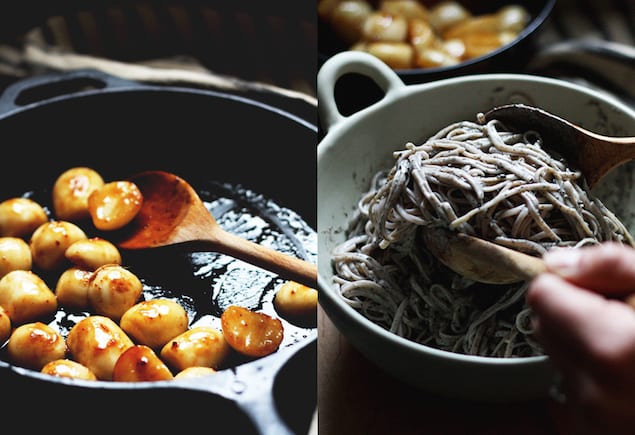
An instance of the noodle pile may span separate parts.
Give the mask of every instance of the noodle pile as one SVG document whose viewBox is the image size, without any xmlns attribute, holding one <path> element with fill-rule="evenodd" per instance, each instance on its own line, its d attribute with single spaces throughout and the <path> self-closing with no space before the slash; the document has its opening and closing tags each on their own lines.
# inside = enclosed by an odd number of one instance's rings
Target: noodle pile
<svg viewBox="0 0 635 435">
<path fill-rule="evenodd" d="M 539 133 L 531 131 L 520 133 L 509 131 L 497 120 L 485 122 L 479 113 L 477 122 L 463 121 L 449 125 L 420 145 L 408 143 L 403 150 L 394 153 L 396 160 L 393 168 L 376 174 L 367 193 L 361 198 L 356 215 L 351 220 L 346 241 L 334 249 L 332 261 L 335 270 L 334 283 L 343 298 L 366 317 L 396 334 L 416 342 L 457 353 L 496 357 L 522 357 L 542 354 L 542 348 L 533 340 L 528 307 L 524 299 L 527 282 L 478 290 L 481 285 L 459 275 L 444 266 L 427 251 L 420 234 L 422 228 L 438 226 L 473 235 L 537 256 L 556 246 L 578 247 L 610 240 L 633 245 L 633 240 L 624 225 L 596 198 L 592 196 L 580 172 L 573 170 L 562 160 L 544 150 Z"/>
</svg>

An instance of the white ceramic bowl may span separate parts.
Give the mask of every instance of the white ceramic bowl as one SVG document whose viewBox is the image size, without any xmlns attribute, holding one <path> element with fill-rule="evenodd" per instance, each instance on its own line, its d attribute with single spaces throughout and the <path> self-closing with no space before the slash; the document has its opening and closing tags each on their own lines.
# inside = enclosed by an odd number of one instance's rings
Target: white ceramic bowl
<svg viewBox="0 0 635 435">
<path fill-rule="evenodd" d="M 347 339 L 373 362 L 397 378 L 424 389 L 450 397 L 485 401 L 524 400 L 546 396 L 556 377 L 546 356 L 515 358 L 499 358 L 470 356 L 439 350 L 406 340 L 371 322 L 345 303 L 332 285 L 331 252 L 336 245 L 344 241 L 347 221 L 362 194 L 368 189 L 371 177 L 379 170 L 393 166 L 392 152 L 408 141 L 423 141 L 443 127 L 460 120 L 476 120 L 476 114 L 498 105 L 517 102 L 538 106 L 596 132 L 612 135 L 635 135 L 635 111 L 611 96 L 569 82 L 536 76 L 513 74 L 487 74 L 458 77 L 423 84 L 407 85 L 386 65 L 366 53 L 344 52 L 329 59 L 318 72 L 318 92 L 320 120 L 324 134 L 318 148 L 318 256 L 320 303 L 327 315 Z M 595 193 L 622 219 L 630 230 L 634 229 L 635 182 L 633 164 L 629 163 L 616 170 L 597 186 Z M 374 81 L 385 93 L 381 100 L 349 116 L 342 115 L 338 110 L 335 88 L 338 79 L 348 73 L 362 74 Z"/>
</svg>

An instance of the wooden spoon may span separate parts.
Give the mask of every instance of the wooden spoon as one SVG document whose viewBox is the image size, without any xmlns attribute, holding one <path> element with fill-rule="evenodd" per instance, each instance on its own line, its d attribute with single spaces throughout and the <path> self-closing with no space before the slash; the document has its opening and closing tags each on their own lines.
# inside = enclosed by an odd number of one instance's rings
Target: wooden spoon
<svg viewBox="0 0 635 435">
<path fill-rule="evenodd" d="M 135 175 L 129 179 L 139 187 L 143 195 L 143 205 L 136 217 L 125 229 L 125 236 L 116 242 L 120 248 L 134 250 L 161 247 L 187 243 L 198 249 L 216 251 L 250 263 L 277 274 L 283 277 L 317 289 L 317 266 L 304 260 L 287 255 L 227 232 L 219 225 L 190 184 L 175 174 L 162 171 L 147 171 Z"/>
<path fill-rule="evenodd" d="M 423 238 L 427 248 L 432 253 L 445 265 L 462 276 L 478 282 L 493 284 L 509 284 L 530 279 L 547 269 L 541 258 L 529 255 L 468 234 L 457 232 L 444 228 L 437 227 L 423 229 Z"/>
<path fill-rule="evenodd" d="M 635 137 L 608 137 L 589 131 L 544 110 L 520 104 L 498 106 L 484 114 L 486 120 L 499 120 L 509 129 L 521 131 L 534 130 L 540 133 L 544 143 L 566 159 L 569 165 L 580 170 L 590 188 L 594 186 L 611 170 L 635 157 Z M 423 232 L 424 240 L 429 250 L 451 269 L 465 277 L 480 282 L 495 284 L 507 284 L 529 279 L 546 269 L 542 259 L 472 236 L 441 228 L 430 228 Z"/>
</svg>

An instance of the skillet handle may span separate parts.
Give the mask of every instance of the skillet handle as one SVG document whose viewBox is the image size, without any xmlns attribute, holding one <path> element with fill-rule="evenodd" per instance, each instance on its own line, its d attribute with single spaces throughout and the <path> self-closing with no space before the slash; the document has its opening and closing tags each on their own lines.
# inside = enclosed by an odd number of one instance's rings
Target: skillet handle
<svg viewBox="0 0 635 435">
<path fill-rule="evenodd" d="M 97 70 L 85 69 L 59 73 L 44 74 L 20 80 L 8 86 L 0 96 L 0 117 L 36 105 L 53 100 L 66 98 L 77 94 L 95 92 L 107 88 L 142 87 L 142 84 L 112 76 Z"/>
<path fill-rule="evenodd" d="M 376 57 L 368 53 L 356 51 L 346 51 L 337 54 L 327 60 L 322 66 L 318 73 L 317 82 L 318 107 L 323 128 L 327 132 L 347 118 L 339 111 L 335 97 L 335 85 L 342 76 L 349 73 L 355 73 L 368 77 L 378 85 L 385 94 L 380 101 L 387 101 L 392 99 L 406 88 L 405 84 L 393 69 Z M 358 113 L 364 112 L 380 102 L 375 102 L 368 107 L 362 109 Z"/>
<path fill-rule="evenodd" d="M 170 380 L 172 384 L 184 389 L 197 390 L 221 396 L 234 402 L 248 417 L 259 435 L 298 435 L 285 420 L 280 412 L 278 400 L 292 401 L 296 398 L 294 394 L 307 394 L 302 390 L 308 386 L 300 385 L 294 386 L 293 391 L 276 394 L 276 387 L 280 381 L 279 377 L 283 369 L 288 368 L 294 358 L 300 358 L 303 372 L 306 368 L 310 380 L 310 375 L 315 373 L 316 368 L 311 365 L 305 367 L 304 363 L 308 358 L 316 362 L 317 342 L 317 330 L 302 341 L 288 347 L 280 349 L 275 353 L 262 359 L 240 365 L 233 370 L 223 370 L 213 375 L 190 379 Z M 288 402 L 287 406 L 294 407 L 294 403 Z"/>
</svg>

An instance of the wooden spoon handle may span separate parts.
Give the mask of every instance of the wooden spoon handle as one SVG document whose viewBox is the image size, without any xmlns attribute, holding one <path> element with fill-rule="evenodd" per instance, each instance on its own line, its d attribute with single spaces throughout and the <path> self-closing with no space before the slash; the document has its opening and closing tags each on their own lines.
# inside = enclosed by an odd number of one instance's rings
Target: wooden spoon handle
<svg viewBox="0 0 635 435">
<path fill-rule="evenodd" d="M 312 288 L 317 289 L 317 266 L 310 262 L 280 252 L 253 242 L 223 230 L 218 230 L 214 232 L 214 240 L 205 240 L 204 242 L 213 245 L 214 250 L 244 261 L 280 275 L 282 278 L 295 281 Z"/>
<path fill-rule="evenodd" d="M 506 271 L 511 276 L 519 277 L 525 280 L 529 280 L 546 270 L 546 266 L 542 258 L 536 257 L 511 249 L 502 246 L 487 242 L 479 238 L 470 236 L 466 234 L 460 233 L 456 235 L 457 243 L 467 252 L 472 256 L 484 256 L 489 264 L 496 264 L 500 271 Z"/>
</svg>

